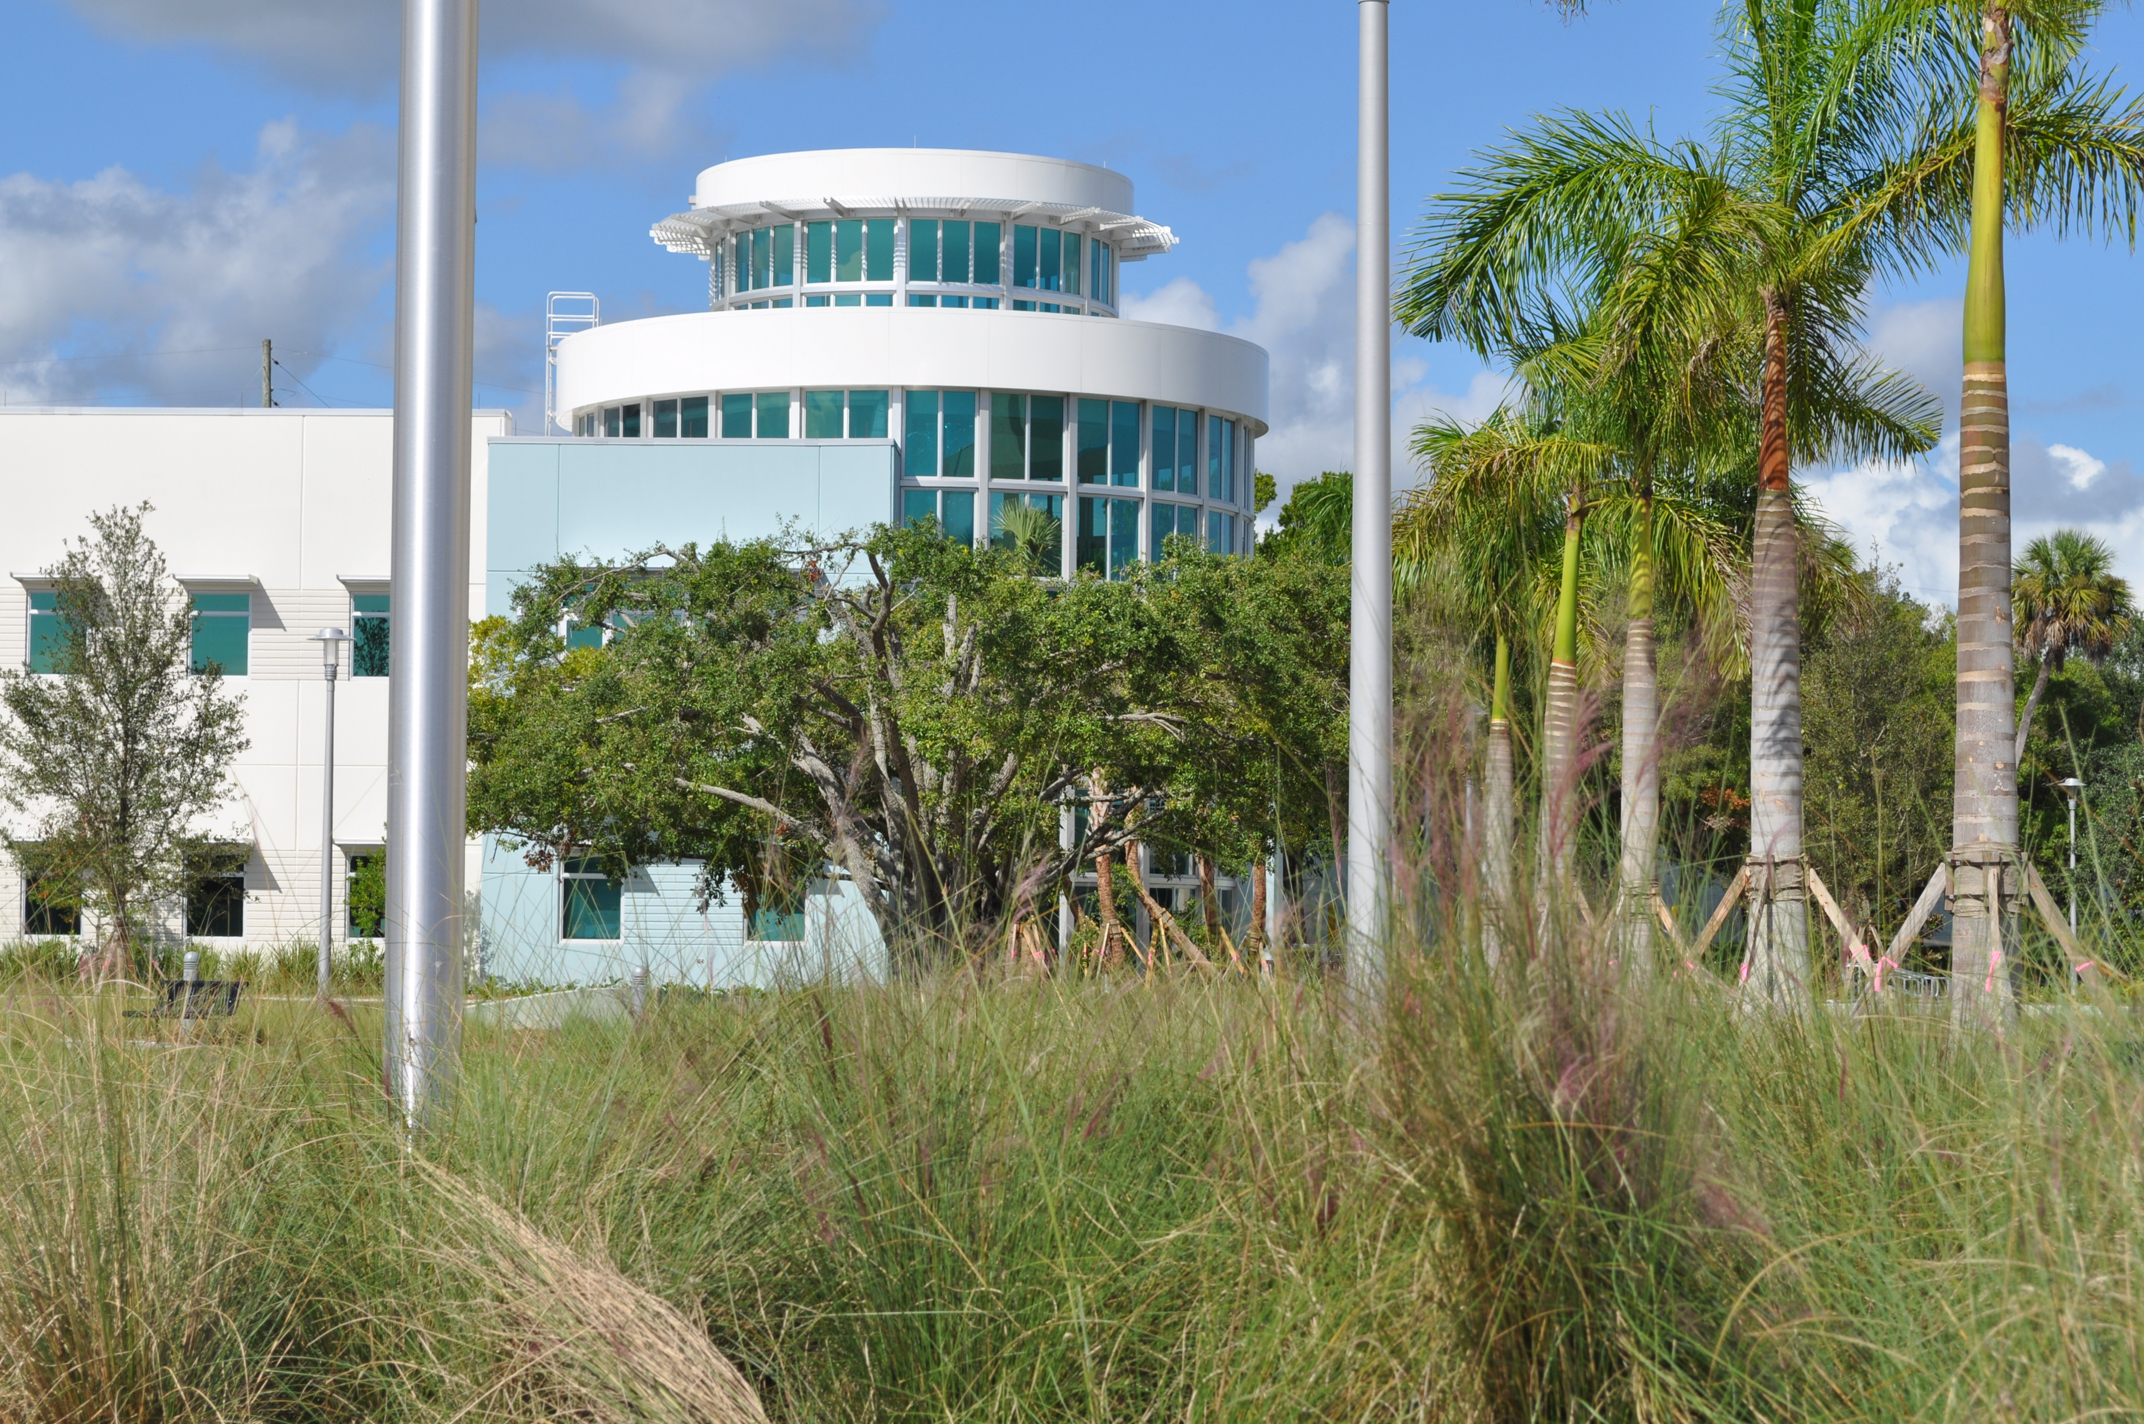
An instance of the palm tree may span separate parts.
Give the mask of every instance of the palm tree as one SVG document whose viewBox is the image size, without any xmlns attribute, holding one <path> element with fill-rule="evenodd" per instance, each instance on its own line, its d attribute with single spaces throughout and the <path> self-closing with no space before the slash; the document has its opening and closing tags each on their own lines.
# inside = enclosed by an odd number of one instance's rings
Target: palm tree
<svg viewBox="0 0 2144 1424">
<path fill-rule="evenodd" d="M 2017 759 L 2024 735 L 2015 728 L 2015 651 L 2008 621 L 2012 611 L 2004 234 L 2006 225 L 2128 234 L 2133 248 L 2140 195 L 2144 197 L 2144 103 L 2079 70 L 2078 56 L 2103 0 L 1920 0 L 1909 7 L 1947 43 L 1930 47 L 1936 93 L 1912 150 L 1895 158 L 1870 180 L 1872 221 L 1910 228 L 1923 257 L 1966 246 L 1968 267 L 1963 326 L 1965 362 L 1960 434 L 1960 561 L 1957 706 L 1952 864 L 1954 1012 L 1962 1019 L 1996 1017 L 2009 1000 L 2009 978 L 1994 971 L 2005 929 L 1991 917 L 1990 875 L 2015 860 L 2018 843 Z"/>
<path fill-rule="evenodd" d="M 2051 676 L 2073 653 L 2098 664 L 2132 628 L 2135 611 L 2127 581 L 2113 574 L 2114 552 L 2106 542 L 2071 528 L 2032 540 L 2015 566 L 2013 584 L 2014 623 L 2019 651 L 2039 667 L 2017 729 L 2013 759 L 2021 761 L 2034 715 Z"/>
<path fill-rule="evenodd" d="M 1870 207 L 1869 176 L 1891 157 L 1882 140 L 1919 115 L 1915 20 L 1860 0 L 1740 0 L 1723 116 L 1714 145 L 1662 144 L 1621 118 L 1562 115 L 1488 156 L 1461 193 L 1443 200 L 1422 233 L 1418 259 L 1398 302 L 1399 317 L 1417 335 L 1460 338 L 1484 353 L 1540 347 L 1581 326 L 1572 313 L 1598 307 L 1651 311 L 1650 331 L 1743 382 L 1758 433 L 1749 630 L 1752 677 L 1752 867 L 1765 891 L 1751 920 L 1750 984 L 1761 997 L 1784 1004 L 1805 999 L 1808 961 L 1803 874 L 1799 674 L 1801 550 L 1790 473 L 1795 458 L 1915 455 L 1935 443 L 1939 407 L 1913 381 L 1884 369 L 1855 344 L 1868 285 L 1882 268 L 1907 261 L 1908 215 Z M 1701 258 L 1680 263 L 1645 260 L 1674 247 Z M 1889 201 L 1908 209 L 1916 197 L 1900 192 Z"/>
</svg>

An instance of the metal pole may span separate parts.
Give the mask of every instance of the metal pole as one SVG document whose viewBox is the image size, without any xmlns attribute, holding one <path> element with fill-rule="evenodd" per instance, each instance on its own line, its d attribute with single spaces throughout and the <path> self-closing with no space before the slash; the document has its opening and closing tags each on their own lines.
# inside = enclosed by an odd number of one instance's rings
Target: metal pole
<svg viewBox="0 0 2144 1424">
<path fill-rule="evenodd" d="M 460 1035 L 467 687 L 477 0 L 404 0 L 398 207 L 393 493 L 387 873 L 386 878 L 384 1067 L 387 1090 L 414 1131 L 452 1091 Z"/>
<path fill-rule="evenodd" d="M 2068 867 L 2070 883 L 2068 889 L 2068 914 L 2069 926 L 2073 933 L 2076 927 L 2075 884 L 2076 857 L 2075 846 L 2075 828 L 2076 798 L 2073 792 L 2068 799 Z"/>
<path fill-rule="evenodd" d="M 1392 693 L 1391 649 L 1392 605 L 1390 538 L 1390 368 L 1389 77 L 1387 0 L 1359 0 L 1359 95 L 1356 337 L 1351 612 L 1350 732 L 1347 866 L 1348 978 L 1359 984 L 1369 983 L 1370 959 L 1383 951 L 1390 830 Z"/>
<path fill-rule="evenodd" d="M 272 340 L 264 338 L 261 344 L 261 405 L 264 409 L 273 407 L 272 361 Z"/>
<path fill-rule="evenodd" d="M 335 697 L 337 673 L 337 643 L 328 641 L 324 666 L 325 688 L 325 721 L 323 767 L 323 813 L 321 843 L 321 919 L 317 971 L 317 997 L 324 1002 L 329 997 L 332 965 L 333 926 L 334 812 Z"/>
</svg>

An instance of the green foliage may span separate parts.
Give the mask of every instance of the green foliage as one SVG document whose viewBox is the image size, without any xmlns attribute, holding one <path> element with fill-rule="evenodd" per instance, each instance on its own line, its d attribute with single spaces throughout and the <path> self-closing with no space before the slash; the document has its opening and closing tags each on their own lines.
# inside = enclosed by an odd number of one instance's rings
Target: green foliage
<svg viewBox="0 0 2144 1424">
<path fill-rule="evenodd" d="M 1254 511 L 1261 513 L 1272 504 L 1277 497 L 1277 478 L 1268 472 L 1258 471 L 1254 475 Z"/>
<path fill-rule="evenodd" d="M 0 674 L 0 799 L 32 829 L 5 842 L 55 878 L 80 884 L 80 904 L 103 921 L 106 973 L 115 973 L 140 945 L 139 923 L 155 900 L 184 892 L 190 863 L 209 847 L 199 825 L 225 807 L 227 769 L 247 746 L 241 698 L 224 689 L 219 671 L 192 672 L 189 604 L 142 525 L 149 504 L 92 515 L 92 537 L 72 541 L 62 559 L 48 570 L 65 636 L 56 653 L 56 678 L 14 670 Z"/>
<path fill-rule="evenodd" d="M 882 530 L 866 542 L 788 551 L 771 542 L 661 548 L 618 563 L 541 568 L 516 595 L 517 618 L 478 626 L 471 703 L 471 828 L 500 834 L 542 866 L 568 854 L 598 856 L 617 877 L 637 863 L 702 860 L 702 896 L 775 902 L 829 865 L 854 883 L 889 941 L 909 952 L 980 949 L 1014 915 L 1048 903 L 1074 865 L 1136 838 L 1212 855 L 1226 866 L 1244 865 L 1322 806 L 1328 767 L 1344 763 L 1345 575 L 1311 558 L 1226 559 L 1178 543 L 1161 565 L 1136 565 L 1122 581 L 1034 579 L 1027 554 L 957 545 L 923 529 Z M 1060 808 L 1099 797 L 1108 804 L 1073 848 L 1059 846 Z M 608 630 L 604 646 L 566 649 L 558 631 L 567 618 Z"/>
<path fill-rule="evenodd" d="M 1325 471 L 1315 478 L 1297 483 L 1278 514 L 1278 530 L 1260 543 L 1260 553 L 1276 558 L 1303 555 L 1341 566 L 1350 562 L 1352 546 L 1352 477 L 1350 472 Z"/>
</svg>

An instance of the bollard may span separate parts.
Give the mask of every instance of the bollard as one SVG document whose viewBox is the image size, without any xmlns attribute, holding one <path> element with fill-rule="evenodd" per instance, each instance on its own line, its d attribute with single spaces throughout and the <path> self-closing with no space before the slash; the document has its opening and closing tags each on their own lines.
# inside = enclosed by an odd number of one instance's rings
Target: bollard
<svg viewBox="0 0 2144 1424">
<path fill-rule="evenodd" d="M 630 978 L 630 1008 L 632 1016 L 637 1023 L 644 1015 L 647 1007 L 648 985 L 648 968 L 644 963 L 633 967 Z"/>
<path fill-rule="evenodd" d="M 199 981 L 200 953 L 196 950 L 187 950 L 183 957 L 182 980 L 190 986 Z"/>
</svg>

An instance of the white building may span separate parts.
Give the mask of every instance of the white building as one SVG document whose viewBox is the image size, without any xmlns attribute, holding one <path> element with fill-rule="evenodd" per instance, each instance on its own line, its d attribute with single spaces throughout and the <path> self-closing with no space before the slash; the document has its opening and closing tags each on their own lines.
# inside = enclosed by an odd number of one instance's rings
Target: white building
<svg viewBox="0 0 2144 1424">
<path fill-rule="evenodd" d="M 1173 248 L 1171 231 L 1136 215 L 1128 178 L 1090 165 L 1010 154 L 897 149 L 804 153 L 738 160 L 702 172 L 691 209 L 655 224 L 656 240 L 709 262 L 708 311 L 595 326 L 557 342 L 555 382 L 565 433 L 516 438 L 502 414 L 476 419 L 472 615 L 503 614 L 529 569 L 567 554 L 621 555 L 657 542 L 761 537 L 793 524 L 828 535 L 933 516 L 952 537 L 988 540 L 1007 501 L 1044 507 L 1061 520 L 1063 574 L 1089 568 L 1108 577 L 1180 533 L 1226 553 L 1250 547 L 1255 441 L 1266 432 L 1267 354 L 1228 335 L 1118 318 L 1120 268 Z M 388 577 L 390 420 L 388 412 L 15 410 L 0 413 L 0 474 L 15 495 L 0 551 L 23 576 L 48 566 L 93 510 L 151 500 L 150 530 L 189 589 L 247 620 L 245 689 L 254 744 L 238 769 L 239 836 L 251 837 L 242 936 L 258 944 L 316 935 L 322 677 L 312 632 L 375 614 Z M 689 867 L 649 867 L 623 887 L 533 868 L 493 844 L 472 855 L 471 885 L 482 884 L 485 967 L 511 978 L 604 981 L 646 962 L 661 979 L 760 982 L 789 965 L 823 963 L 837 938 L 877 939 L 837 881 L 796 921 L 748 926 L 736 904 L 699 912 Z M 361 677 L 340 684 L 336 825 L 340 859 L 377 850 L 384 820 L 385 680 Z M 0 590 L 0 658 L 28 660 L 31 577 Z M 26 903 L 12 869 L 5 903 Z"/>
<path fill-rule="evenodd" d="M 0 526 L 0 658 L 10 667 L 33 668 L 35 606 L 51 586 L 41 573 L 61 557 L 66 541 L 88 535 L 90 514 L 150 502 L 144 526 L 198 610 L 197 648 L 225 665 L 228 688 L 244 697 L 250 748 L 238 759 L 228 812 L 201 828 L 246 849 L 243 896 L 223 895 L 194 906 L 194 936 L 216 947 L 278 945 L 318 936 L 324 692 L 318 629 L 369 623 L 366 647 L 384 652 L 390 521 L 391 413 L 384 411 L 257 409 L 16 409 L 0 410 L 0 477 L 8 489 L 9 516 Z M 346 645 L 338 682 L 335 837 L 339 871 L 383 842 L 387 679 L 371 652 L 357 667 Z M 17 865 L 0 856 L 0 903 L 10 908 L 0 939 L 62 927 L 34 921 Z M 488 438 L 511 432 L 504 412 L 482 412 L 472 421 L 474 499 L 482 509 L 488 486 Z M 166 906 L 161 930 L 172 939 L 188 933 L 186 906 Z M 484 586 L 473 575 L 470 610 L 480 615 Z M 473 568 L 484 568 L 483 527 L 476 529 Z M 339 872 L 336 916 L 344 916 Z"/>
</svg>

